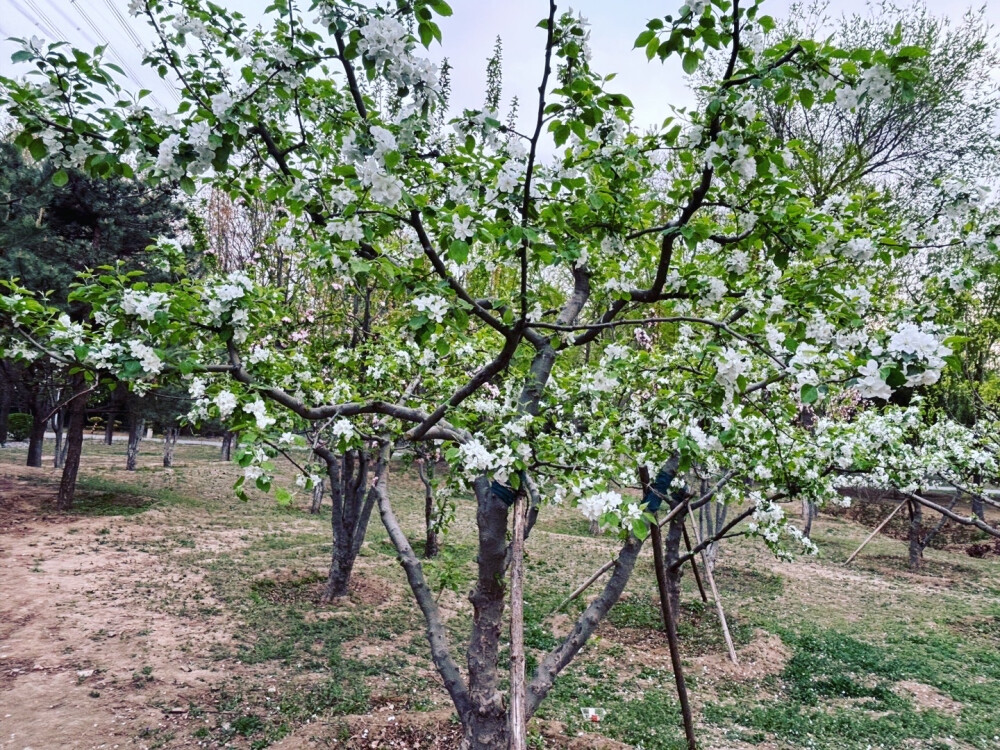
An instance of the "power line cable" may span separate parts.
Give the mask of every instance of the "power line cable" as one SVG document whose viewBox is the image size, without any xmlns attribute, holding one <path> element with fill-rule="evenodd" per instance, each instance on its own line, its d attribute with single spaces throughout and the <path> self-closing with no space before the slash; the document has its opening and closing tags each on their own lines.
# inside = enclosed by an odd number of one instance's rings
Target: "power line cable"
<svg viewBox="0 0 1000 750">
<path fill-rule="evenodd" d="M 15 9 L 46 36 L 55 38 L 58 35 L 53 28 L 46 29 L 37 17 L 31 15 L 15 0 L 9 0 Z"/>
<path fill-rule="evenodd" d="M 142 50 L 144 46 L 141 39 L 122 14 L 118 7 L 114 4 L 113 0 L 104 0 L 118 24 L 122 27 L 137 49 Z"/>
<path fill-rule="evenodd" d="M 83 6 L 78 0 L 70 0 L 71 4 L 75 7 L 89 27 L 96 33 L 102 44 L 106 45 L 111 54 L 120 64 L 124 69 L 129 77 L 141 88 L 150 88 L 145 86 L 142 79 L 131 66 L 115 49 L 108 40 L 107 37 L 92 19 Z M 154 93 L 152 97 L 154 102 L 159 106 L 163 106 Z"/>
<path fill-rule="evenodd" d="M 93 38 L 90 34 L 68 16 L 56 0 L 49 0 L 48 5 L 92 46 L 96 46 L 100 43 Z"/>
<path fill-rule="evenodd" d="M 45 15 L 36 4 L 35 0 L 25 0 L 28 6 L 36 15 L 36 17 L 52 30 L 54 37 L 53 41 L 58 40 L 66 39 L 66 37 L 62 30 Z"/>
</svg>

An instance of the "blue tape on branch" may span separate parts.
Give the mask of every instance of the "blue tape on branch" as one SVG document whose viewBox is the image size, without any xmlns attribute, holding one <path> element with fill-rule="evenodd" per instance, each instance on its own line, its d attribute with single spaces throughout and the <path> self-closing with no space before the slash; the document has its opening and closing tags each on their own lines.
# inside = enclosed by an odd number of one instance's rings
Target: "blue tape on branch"
<svg viewBox="0 0 1000 750">
<path fill-rule="evenodd" d="M 666 497 L 675 475 L 674 471 L 671 471 L 665 467 L 660 470 L 650 488 L 642 500 L 646 503 L 646 510 L 650 512 L 656 512 L 660 507 L 664 498 Z"/>
<path fill-rule="evenodd" d="M 502 484 L 495 480 L 491 483 L 491 492 L 506 505 L 510 508 L 514 503 L 517 492 L 512 488 Z"/>
</svg>

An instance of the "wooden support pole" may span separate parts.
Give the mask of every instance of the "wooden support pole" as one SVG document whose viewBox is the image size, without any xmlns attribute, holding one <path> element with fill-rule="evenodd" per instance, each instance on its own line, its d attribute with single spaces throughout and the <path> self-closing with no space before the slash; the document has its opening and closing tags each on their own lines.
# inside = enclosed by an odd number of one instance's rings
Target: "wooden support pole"
<svg viewBox="0 0 1000 750">
<path fill-rule="evenodd" d="M 849 565 L 862 550 L 889 522 L 896 514 L 900 510 L 909 502 L 909 498 L 902 501 L 878 526 L 847 559 L 844 563 L 845 567 Z"/>
<path fill-rule="evenodd" d="M 667 588 L 666 573 L 663 556 L 663 543 L 659 524 L 654 522 L 651 526 L 651 539 L 654 551 L 654 563 L 661 605 L 661 610 L 667 635 L 672 665 L 683 721 L 688 750 L 697 750 L 692 717 L 681 661 L 677 633 Z"/>
<path fill-rule="evenodd" d="M 511 600 L 510 644 L 510 679 L 511 701 L 508 714 L 509 724 L 509 750 L 526 750 L 527 735 L 526 730 L 526 705 L 525 652 L 523 623 L 524 537 L 526 517 L 526 494 L 520 490 L 516 496 L 513 511 L 513 527 L 510 592 Z"/>
<path fill-rule="evenodd" d="M 705 570 L 716 606 L 717 613 L 731 660 L 734 664 L 739 664 L 738 659 L 728 626 L 727 621 L 715 581 L 714 576 L 708 564 L 707 556 L 704 547 L 700 552 Z M 697 525 L 692 518 L 692 528 L 694 532 L 696 541 L 700 547 L 701 544 L 700 534 L 698 530 Z"/>
</svg>

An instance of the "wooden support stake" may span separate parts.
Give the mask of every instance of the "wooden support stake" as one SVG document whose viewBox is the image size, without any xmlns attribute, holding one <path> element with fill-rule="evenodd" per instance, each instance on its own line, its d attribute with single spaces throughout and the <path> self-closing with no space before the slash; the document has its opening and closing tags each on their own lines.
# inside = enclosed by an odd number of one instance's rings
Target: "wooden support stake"
<svg viewBox="0 0 1000 750">
<path fill-rule="evenodd" d="M 704 547 L 700 553 L 716 606 L 718 616 L 731 661 L 735 664 L 739 663 L 729 629 L 727 621 L 715 581 L 714 576 L 709 565 Z M 697 525 L 692 518 L 692 527 L 697 544 L 701 547 L 701 540 Z"/>
<path fill-rule="evenodd" d="M 695 555 L 691 555 L 690 564 L 703 602 L 708 602 L 708 600 L 700 574 Z M 692 551 L 692 547 L 687 529 L 686 522 L 682 528 L 684 542 L 689 555 Z M 707 563 L 703 557 L 703 561 Z"/>
<path fill-rule="evenodd" d="M 909 498 L 902 501 L 863 542 L 848 558 L 844 564 L 845 567 L 849 565 L 862 550 L 888 523 L 895 515 L 902 508 L 909 502 Z"/>
<path fill-rule="evenodd" d="M 510 645 L 510 670 L 511 702 L 509 710 L 509 750 L 526 750 L 526 706 L 525 653 L 523 623 L 524 536 L 526 517 L 526 497 L 524 491 L 519 491 L 516 496 L 514 507 L 510 592 L 511 600 Z"/>
<path fill-rule="evenodd" d="M 654 522 L 651 526 L 651 540 L 654 551 L 654 564 L 661 603 L 661 610 L 666 631 L 678 696 L 680 704 L 688 750 L 697 750 L 692 717 L 681 661 L 675 623 L 667 589 L 666 573 L 663 556 L 663 544 L 659 524 Z"/>
</svg>

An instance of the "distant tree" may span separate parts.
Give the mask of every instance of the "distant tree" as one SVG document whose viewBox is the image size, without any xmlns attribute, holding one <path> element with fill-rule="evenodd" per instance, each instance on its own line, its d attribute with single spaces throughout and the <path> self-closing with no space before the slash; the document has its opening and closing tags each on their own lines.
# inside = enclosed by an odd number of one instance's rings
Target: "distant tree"
<svg viewBox="0 0 1000 750">
<path fill-rule="evenodd" d="M 161 235 L 172 235 L 185 213 L 173 200 L 169 185 L 154 187 L 127 178 L 100 179 L 72 170 L 59 170 L 61 177 L 53 178 L 57 170 L 45 161 L 35 161 L 10 141 L 0 141 L 0 278 L 17 278 L 23 287 L 47 296 L 49 303 L 63 311 L 74 323 L 89 318 L 89 305 L 69 302 L 70 289 L 79 272 L 114 264 L 122 271 L 141 269 L 156 273 L 159 269 L 148 267 L 146 249 Z M 72 502 L 88 402 L 99 386 L 72 375 L 64 363 L 39 357 L 21 371 L 20 385 L 34 420 L 29 442 L 27 465 L 40 466 L 46 424 L 56 411 L 63 410 L 60 422 L 68 427 L 63 479 L 58 503 L 67 507 Z"/>
</svg>

